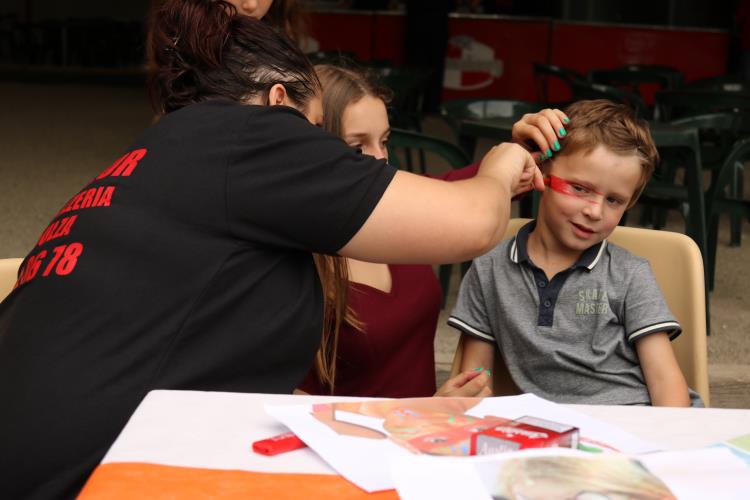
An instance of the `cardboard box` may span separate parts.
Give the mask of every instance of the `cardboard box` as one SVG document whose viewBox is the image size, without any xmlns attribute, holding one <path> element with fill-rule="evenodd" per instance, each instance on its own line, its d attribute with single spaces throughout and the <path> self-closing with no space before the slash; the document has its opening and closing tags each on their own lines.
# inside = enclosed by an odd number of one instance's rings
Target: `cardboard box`
<svg viewBox="0 0 750 500">
<path fill-rule="evenodd" d="M 470 455 L 485 455 L 531 448 L 558 447 L 577 448 L 578 444 L 579 432 L 578 428 L 563 424 L 533 417 L 526 416 L 518 419 L 483 429 L 471 436 Z"/>
</svg>

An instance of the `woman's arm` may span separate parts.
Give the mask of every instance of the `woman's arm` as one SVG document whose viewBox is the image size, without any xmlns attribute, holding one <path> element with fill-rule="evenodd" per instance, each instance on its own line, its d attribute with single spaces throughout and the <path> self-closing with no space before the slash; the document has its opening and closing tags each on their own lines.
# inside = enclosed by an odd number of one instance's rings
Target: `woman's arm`
<svg viewBox="0 0 750 500">
<path fill-rule="evenodd" d="M 503 236 L 510 214 L 510 202 L 518 187 L 531 181 L 537 189 L 544 190 L 541 174 L 530 154 L 519 145 L 506 143 L 495 147 L 484 157 L 476 176 L 470 179 L 450 183 L 398 171 L 371 215 L 357 233 L 338 253 L 344 256 L 366 261 L 386 263 L 441 263 L 465 261 L 482 254 L 495 246 Z"/>
<path fill-rule="evenodd" d="M 635 346 L 653 406 L 674 406 L 685 407 L 690 406 L 690 401 L 687 384 L 675 357 L 667 333 L 661 332 L 647 335 L 636 341 Z"/>
</svg>

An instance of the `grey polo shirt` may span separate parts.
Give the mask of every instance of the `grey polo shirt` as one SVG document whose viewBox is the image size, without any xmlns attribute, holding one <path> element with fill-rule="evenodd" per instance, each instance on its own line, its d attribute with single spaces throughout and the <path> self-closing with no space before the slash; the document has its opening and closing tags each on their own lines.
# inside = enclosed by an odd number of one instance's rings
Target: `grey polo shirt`
<svg viewBox="0 0 750 500">
<path fill-rule="evenodd" d="M 681 328 L 669 309 L 647 261 L 605 240 L 587 249 L 573 266 L 548 280 L 544 272 L 531 261 L 526 250 L 528 237 L 534 226 L 533 221 L 520 229 L 515 238 L 504 241 L 487 254 L 476 259 L 461 283 L 457 304 L 447 323 L 471 336 L 497 344 L 518 389 L 561 403 L 600 404 L 650 404 L 650 399 L 633 343 L 649 333 L 667 332 L 672 340 L 680 334 Z M 691 398 L 698 398 L 691 390 Z"/>
</svg>

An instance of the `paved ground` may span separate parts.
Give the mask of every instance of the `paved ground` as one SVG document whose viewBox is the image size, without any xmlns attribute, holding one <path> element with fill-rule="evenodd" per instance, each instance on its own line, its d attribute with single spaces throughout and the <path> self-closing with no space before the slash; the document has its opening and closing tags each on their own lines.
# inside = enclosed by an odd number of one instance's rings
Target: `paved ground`
<svg viewBox="0 0 750 500">
<path fill-rule="evenodd" d="M 151 120 L 152 115 L 143 91 L 130 88 L 114 88 L 73 85 L 62 86 L 26 85 L 0 82 L 0 214 L 0 258 L 25 255 L 54 214 L 74 192 L 113 161 Z M 740 248 L 728 248 L 725 220 L 718 253 L 717 285 L 712 297 L 711 314 L 714 331 L 709 340 L 709 367 L 713 406 L 750 408 L 750 301 L 747 296 L 750 268 L 750 224 L 743 225 L 744 243 Z M 456 334 L 442 322 L 436 338 L 438 375 L 444 378 L 455 348 Z M 429 132 L 445 137 L 450 137 L 450 130 L 438 120 L 428 120 L 424 125 Z M 676 217 L 670 220 L 670 229 L 681 230 L 681 223 Z M 430 161 L 430 165 L 440 170 L 440 162 Z M 744 191 L 750 194 L 750 174 Z M 457 277 L 451 291 L 457 291 Z"/>
</svg>

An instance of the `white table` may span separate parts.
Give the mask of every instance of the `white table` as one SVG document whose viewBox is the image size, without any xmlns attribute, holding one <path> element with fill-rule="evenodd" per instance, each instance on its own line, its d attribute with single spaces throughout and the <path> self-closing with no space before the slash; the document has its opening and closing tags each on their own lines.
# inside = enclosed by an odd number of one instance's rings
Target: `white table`
<svg viewBox="0 0 750 500">
<path fill-rule="evenodd" d="M 234 488 L 239 492 L 237 497 L 248 496 L 250 492 L 241 490 L 242 473 L 229 471 L 242 471 L 256 473 L 252 478 L 257 483 L 260 478 L 289 478 L 295 486 L 300 484 L 300 474 L 316 477 L 330 487 L 326 481 L 343 480 L 310 449 L 301 449 L 270 458 L 251 452 L 251 444 L 255 441 L 286 432 L 286 428 L 265 413 L 264 404 L 298 404 L 308 402 L 355 400 L 351 398 L 182 391 L 153 391 L 145 398 L 105 457 L 84 491 L 83 498 L 107 496 L 101 491 L 109 489 L 127 493 L 128 481 L 147 483 L 143 478 L 151 474 L 148 484 L 153 490 L 134 489 L 130 494 L 158 494 L 161 488 L 184 484 L 186 479 L 192 480 L 206 470 L 227 472 L 225 476 L 215 473 L 200 483 L 200 487 Z M 691 409 L 570 405 L 576 410 L 618 426 L 638 436 L 661 445 L 666 449 L 681 449 L 702 447 L 750 432 L 750 410 L 710 409 Z M 164 471 L 169 474 L 181 468 L 191 472 L 161 485 L 154 478 Z M 348 498 L 358 490 L 345 490 L 343 497 L 327 493 L 327 498 Z M 133 464 L 140 464 L 148 470 L 121 472 Z M 397 498 L 380 493 L 369 497 Z M 143 463 L 175 468 L 154 468 Z M 315 492 L 308 492 L 307 498 L 315 498 Z M 268 495 L 280 498 L 277 490 Z"/>
</svg>

